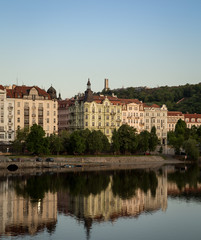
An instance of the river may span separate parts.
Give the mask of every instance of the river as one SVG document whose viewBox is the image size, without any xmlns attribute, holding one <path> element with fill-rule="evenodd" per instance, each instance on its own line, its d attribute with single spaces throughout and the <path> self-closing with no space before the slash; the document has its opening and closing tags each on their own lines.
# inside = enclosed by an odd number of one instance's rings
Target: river
<svg viewBox="0 0 201 240">
<path fill-rule="evenodd" d="M 59 240 L 66 239 L 89 239 L 93 240 L 113 239 L 117 240 L 148 239 L 198 239 L 200 234 L 201 198 L 201 182 L 200 169 L 196 166 L 190 166 L 186 169 L 173 166 L 164 166 L 166 167 L 151 169 L 141 169 L 98 171 L 82 171 L 58 173 L 51 172 L 47 173 L 29 174 L 9 174 L 0 176 L 0 239 L 55 239 Z"/>
</svg>

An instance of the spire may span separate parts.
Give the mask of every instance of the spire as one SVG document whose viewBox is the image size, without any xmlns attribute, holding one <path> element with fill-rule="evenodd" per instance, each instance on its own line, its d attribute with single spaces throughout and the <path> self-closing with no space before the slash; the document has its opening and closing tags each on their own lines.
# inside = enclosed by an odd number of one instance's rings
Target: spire
<svg viewBox="0 0 201 240">
<path fill-rule="evenodd" d="M 87 87 L 87 91 L 86 89 L 85 94 L 84 101 L 87 102 L 92 102 L 93 100 L 93 91 L 91 89 L 91 85 L 90 80 L 88 77 Z"/>
<path fill-rule="evenodd" d="M 88 79 L 87 86 L 87 90 L 91 90 L 91 85 L 89 77 Z"/>
</svg>

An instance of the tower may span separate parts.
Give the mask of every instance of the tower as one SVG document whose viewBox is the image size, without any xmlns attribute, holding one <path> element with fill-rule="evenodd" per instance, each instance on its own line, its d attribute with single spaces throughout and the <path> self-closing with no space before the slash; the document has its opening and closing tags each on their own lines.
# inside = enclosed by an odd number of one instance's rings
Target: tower
<svg viewBox="0 0 201 240">
<path fill-rule="evenodd" d="M 108 79 L 105 79 L 105 80 L 104 84 L 105 82 L 104 91 L 108 91 L 109 89 L 109 83 Z"/>
</svg>

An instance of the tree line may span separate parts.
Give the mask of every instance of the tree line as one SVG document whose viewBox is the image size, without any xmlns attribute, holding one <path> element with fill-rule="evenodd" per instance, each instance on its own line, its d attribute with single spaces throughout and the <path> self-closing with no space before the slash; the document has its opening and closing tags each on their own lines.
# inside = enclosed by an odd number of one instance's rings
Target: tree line
<svg viewBox="0 0 201 240">
<path fill-rule="evenodd" d="M 154 103 L 159 105 L 166 104 L 169 111 L 180 111 L 184 113 L 188 112 L 191 113 L 201 113 L 201 83 L 197 84 L 188 84 L 181 86 L 171 86 L 173 87 L 166 86 L 155 88 L 135 88 L 133 87 L 117 89 L 106 91 L 102 91 L 102 94 L 111 95 L 113 93 L 120 98 L 131 99 L 136 98 L 148 104 L 152 104 Z"/>
<path fill-rule="evenodd" d="M 118 130 L 114 129 L 111 142 L 109 142 L 105 134 L 100 131 L 101 130 L 95 131 L 96 130 L 90 131 L 89 129 L 79 130 L 75 131 L 71 133 L 66 130 L 61 131 L 58 135 L 54 134 L 49 136 L 45 136 L 45 132 L 40 125 L 34 124 L 30 129 L 26 128 L 18 130 L 16 139 L 13 143 L 13 152 L 20 154 L 26 153 L 38 155 L 43 154 L 68 154 L 72 155 L 95 154 L 130 154 L 150 152 L 155 150 L 159 142 L 156 132 L 155 126 L 151 130 L 151 132 L 143 131 L 138 135 L 135 129 L 126 124 L 122 125 Z"/>
<path fill-rule="evenodd" d="M 183 150 L 185 152 L 183 152 L 188 158 L 188 159 L 196 161 L 198 160 L 201 147 L 201 125 L 200 127 L 192 126 L 192 128 L 187 128 L 185 121 L 179 119 L 175 127 L 175 131 L 168 132 L 168 142 L 175 150 L 176 155 L 177 154 L 181 154 Z"/>
</svg>

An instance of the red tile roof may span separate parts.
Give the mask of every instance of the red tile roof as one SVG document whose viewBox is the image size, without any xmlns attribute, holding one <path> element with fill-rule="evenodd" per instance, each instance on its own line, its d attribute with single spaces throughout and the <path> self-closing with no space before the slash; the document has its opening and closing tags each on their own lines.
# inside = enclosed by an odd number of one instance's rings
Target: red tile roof
<svg viewBox="0 0 201 240">
<path fill-rule="evenodd" d="M 4 88 L 1 84 L 0 86 L 0 90 L 4 90 Z"/>
<path fill-rule="evenodd" d="M 50 101 L 51 98 L 49 94 L 44 90 L 36 86 L 17 86 L 13 89 L 7 89 L 7 97 L 12 98 L 23 98 L 23 96 L 25 96 L 29 95 L 30 90 L 33 88 L 35 88 L 38 92 L 39 96 L 47 97 Z"/>
<path fill-rule="evenodd" d="M 201 114 L 200 114 L 194 113 L 196 114 L 184 114 L 184 118 L 187 119 L 188 117 L 189 121 L 190 122 L 194 123 L 199 122 L 196 120 L 200 119 L 201 119 Z M 195 119 L 195 121 L 192 122 L 192 119 Z"/>
<path fill-rule="evenodd" d="M 178 111 L 168 111 L 167 115 L 170 116 L 183 116 L 183 113 Z"/>
</svg>

